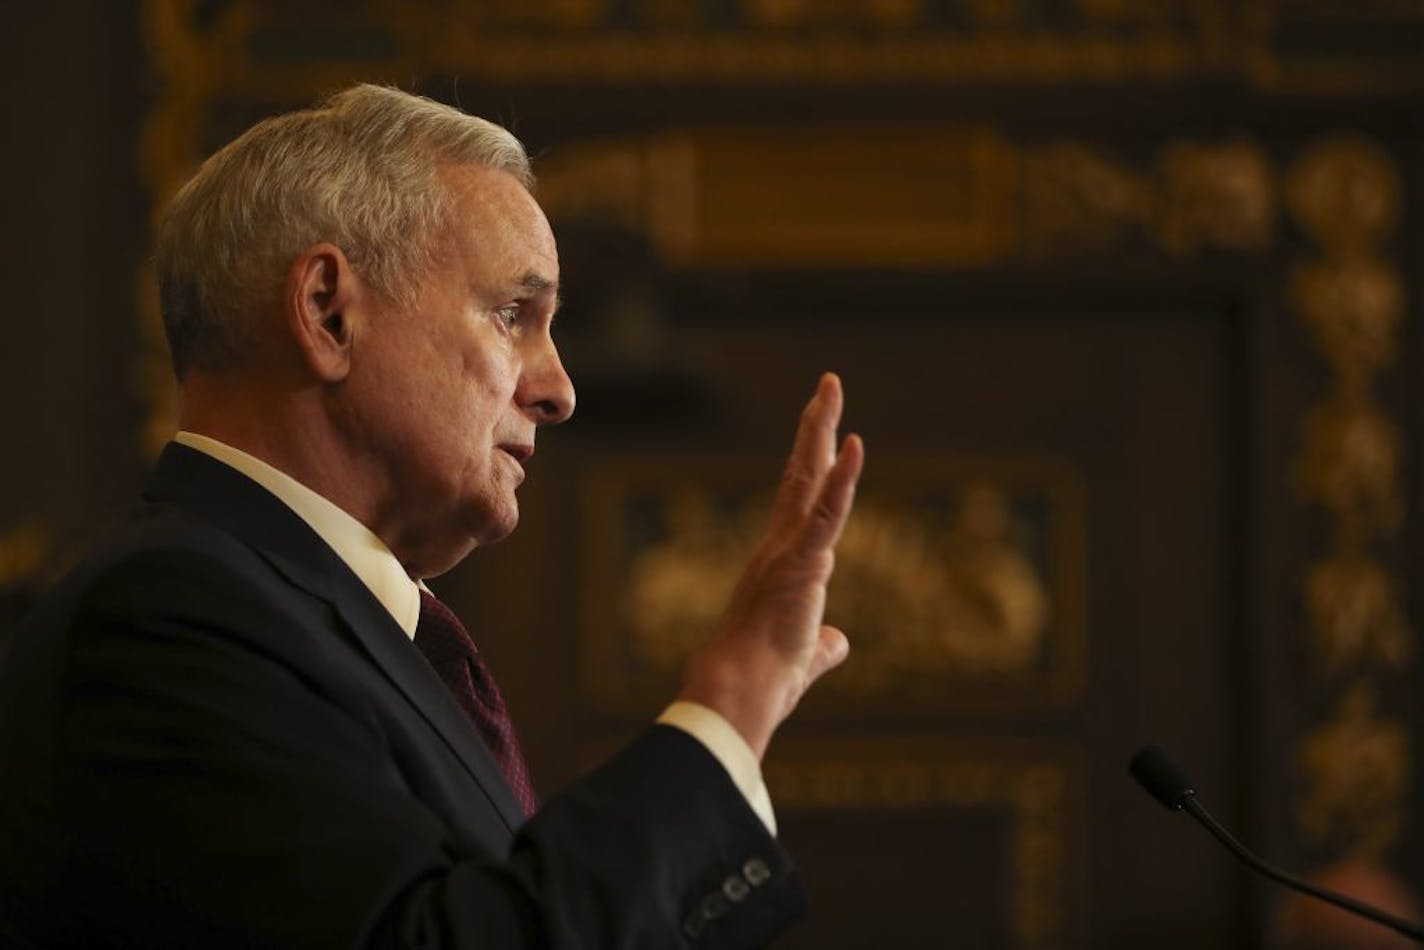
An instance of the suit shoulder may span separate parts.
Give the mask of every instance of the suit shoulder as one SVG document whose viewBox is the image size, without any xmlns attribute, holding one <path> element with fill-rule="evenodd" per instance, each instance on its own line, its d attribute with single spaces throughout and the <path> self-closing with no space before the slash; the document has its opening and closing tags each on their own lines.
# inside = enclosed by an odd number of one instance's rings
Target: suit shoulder
<svg viewBox="0 0 1424 950">
<path fill-rule="evenodd" d="M 220 622 L 225 615 L 250 617 L 258 613 L 284 612 L 283 601 L 292 601 L 291 589 L 267 560 L 250 546 L 218 527 L 157 506 L 147 506 L 132 519 L 114 531 L 42 598 L 20 629 L 20 638 L 32 631 L 63 629 L 78 631 L 89 625 L 87 621 L 160 616 L 172 619 L 207 617 Z"/>
<path fill-rule="evenodd" d="M 143 590 L 149 580 L 171 591 L 196 583 L 201 587 L 244 586 L 244 581 L 260 583 L 272 575 L 272 568 L 249 546 L 217 526 L 173 512 L 151 506 L 105 539 L 56 587 L 55 594 L 88 599 L 99 594 Z"/>
</svg>

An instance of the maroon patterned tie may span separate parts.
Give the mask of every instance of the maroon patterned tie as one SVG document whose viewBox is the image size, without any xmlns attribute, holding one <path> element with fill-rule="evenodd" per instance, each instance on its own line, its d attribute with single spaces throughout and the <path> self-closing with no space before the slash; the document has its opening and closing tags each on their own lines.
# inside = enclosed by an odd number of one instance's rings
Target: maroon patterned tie
<svg viewBox="0 0 1424 950">
<path fill-rule="evenodd" d="M 430 592 L 422 589 L 420 614 L 414 642 L 422 652 L 473 723 L 479 735 L 496 760 L 527 817 L 536 812 L 538 801 L 510 717 L 498 687 L 465 628 L 451 610 Z"/>
</svg>

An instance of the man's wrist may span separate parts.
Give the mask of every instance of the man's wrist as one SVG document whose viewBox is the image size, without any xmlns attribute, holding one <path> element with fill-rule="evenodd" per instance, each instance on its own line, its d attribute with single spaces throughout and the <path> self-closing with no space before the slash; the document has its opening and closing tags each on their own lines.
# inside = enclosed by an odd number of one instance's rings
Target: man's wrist
<svg viewBox="0 0 1424 950">
<path fill-rule="evenodd" d="M 758 757 L 734 726 L 715 710 L 699 703 L 681 699 L 669 706 L 656 720 L 660 724 L 672 726 L 686 732 L 701 742 L 726 770 L 753 810 L 763 822 L 772 835 L 776 834 L 776 822 L 769 795 L 762 776 Z"/>
</svg>

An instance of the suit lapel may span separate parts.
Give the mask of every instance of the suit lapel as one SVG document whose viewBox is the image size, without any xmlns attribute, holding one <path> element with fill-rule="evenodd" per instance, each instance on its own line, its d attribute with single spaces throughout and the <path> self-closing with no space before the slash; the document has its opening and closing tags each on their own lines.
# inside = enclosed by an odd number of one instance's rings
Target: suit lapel
<svg viewBox="0 0 1424 950">
<path fill-rule="evenodd" d="M 511 830 L 523 821 L 523 814 L 499 767 L 446 687 L 384 606 L 311 527 L 269 491 L 226 464 L 189 447 L 171 443 L 163 450 L 145 491 L 145 500 L 173 505 L 214 524 L 250 545 L 292 584 L 333 604 L 355 641 L 382 674 L 398 689 L 460 760 Z"/>
<path fill-rule="evenodd" d="M 355 585 L 345 585 L 331 600 L 343 619 L 375 663 L 436 730 L 470 771 L 511 830 L 523 822 L 524 816 L 503 773 L 448 689 L 409 638 L 370 591 L 357 581 Z"/>
</svg>

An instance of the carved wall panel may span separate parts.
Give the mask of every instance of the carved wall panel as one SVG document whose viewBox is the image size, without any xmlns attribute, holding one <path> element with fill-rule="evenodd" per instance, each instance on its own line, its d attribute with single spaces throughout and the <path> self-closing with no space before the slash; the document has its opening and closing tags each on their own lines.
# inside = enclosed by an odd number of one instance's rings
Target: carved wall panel
<svg viewBox="0 0 1424 950">
<path fill-rule="evenodd" d="M 979 929 L 953 938 L 969 945 L 1035 950 L 1076 945 L 1073 934 L 1081 924 L 1082 881 L 1074 875 L 1083 866 L 1084 763 L 1076 750 L 1062 744 L 1019 740 L 988 743 L 927 738 L 793 736 L 779 738 L 764 763 L 764 778 L 780 815 L 848 830 L 859 819 L 898 815 L 939 828 L 943 838 L 886 838 L 883 859 L 896 865 L 870 868 L 827 861 L 803 869 L 813 891 L 845 892 L 844 882 L 815 880 L 817 873 L 849 874 L 867 905 L 882 906 L 867 875 L 881 879 L 905 905 L 926 902 L 946 910 L 952 898 L 945 874 L 950 865 L 968 866 L 984 892 L 1006 897 L 987 901 L 976 898 Z M 777 944 L 790 947 L 871 946 L 888 939 L 895 947 L 935 938 L 901 931 L 902 922 L 887 921 L 857 905 L 817 908 L 816 916 Z M 971 827 L 988 825 L 992 851 L 970 855 L 960 854 Z M 589 766 L 605 760 L 615 749 L 600 742 L 583 750 Z M 781 835 L 794 852 L 807 844 L 794 838 L 807 833 L 782 820 Z M 982 881 L 991 866 L 1002 869 L 1002 880 Z"/>
<path fill-rule="evenodd" d="M 995 129 L 931 125 L 918 128 L 864 126 L 828 132 L 750 128 L 670 133 L 643 140 L 582 144 L 561 150 L 540 166 L 539 195 L 552 217 L 600 216 L 645 232 L 669 264 L 815 267 L 978 268 L 1023 260 L 1078 258 L 1144 242 L 1175 257 L 1192 257 L 1205 250 L 1252 255 L 1270 248 L 1276 234 L 1278 199 L 1275 173 L 1261 146 L 1246 140 L 1211 143 L 1173 140 L 1160 148 L 1153 166 L 1141 168 L 1104 150 L 1074 141 L 1026 148 Z"/>
<path fill-rule="evenodd" d="M 1353 137 L 1335 137 L 1312 143 L 1289 172 L 1288 193 L 1290 212 L 1319 249 L 1296 267 L 1290 286 L 1291 299 L 1330 370 L 1329 388 L 1305 421 L 1296 479 L 1303 498 L 1325 509 L 1329 522 L 1329 548 L 1308 567 L 1305 587 L 1310 633 L 1308 649 L 1319 694 L 1336 697 L 1299 740 L 1298 763 L 1306 784 L 1296 812 L 1301 829 L 1328 854 L 1377 859 L 1396 841 L 1403 826 L 1413 781 L 1412 746 L 1406 726 L 1381 698 L 1381 688 L 1407 674 L 1417 643 L 1403 607 L 1401 586 L 1382 549 L 1400 534 L 1404 510 L 1402 433 L 1376 394 L 1379 380 L 1398 360 L 1398 338 L 1404 311 L 1403 280 L 1388 247 L 1397 222 L 1401 185 L 1393 161 L 1378 145 Z"/>
<path fill-rule="evenodd" d="M 878 125 L 768 122 L 758 127 L 681 116 L 636 131 L 586 126 L 539 161 L 540 197 L 554 218 L 607 221 L 646 238 L 658 268 L 842 273 L 859 269 L 1003 280 L 989 292 L 1082 264 L 1175 288 L 1224 260 L 1235 265 L 1234 304 L 1278 283 L 1329 376 L 1307 414 L 1256 421 L 1301 432 L 1295 465 L 1266 472 L 1267 493 L 1296 489 L 1328 527 L 1290 591 L 1305 622 L 1281 632 L 1297 640 L 1312 670 L 1288 697 L 1301 708 L 1292 757 L 1303 783 L 1290 820 L 1319 855 L 1387 856 L 1415 817 L 1412 718 L 1392 702 L 1418 661 L 1394 550 L 1404 531 L 1412 447 L 1383 381 L 1400 361 L 1409 299 L 1393 236 L 1407 200 L 1394 157 L 1377 140 L 1326 137 L 1309 146 L 1267 121 L 1277 93 L 1423 90 L 1424 13 L 1390 0 L 1337 3 L 953 0 L 735 0 L 352 3 L 316 44 L 299 7 L 253 0 L 147 2 L 143 9 L 159 84 L 146 130 L 143 164 L 157 206 L 236 123 L 311 100 L 356 78 L 402 84 L 444 76 L 568 96 L 617 87 L 812 91 L 813 99 L 859 88 L 918 89 L 925 107 Z M 830 615 L 857 631 L 856 664 L 834 674 L 800 713 L 809 731 L 844 732 L 850 707 L 869 730 L 982 721 L 1026 731 L 1082 714 L 1074 705 L 1093 684 L 1085 587 L 1088 512 L 1078 472 L 1058 460 L 963 457 L 880 459 L 846 539 Z M 763 512 L 764 461 L 601 454 L 584 480 L 576 693 L 615 724 L 665 701 L 690 638 L 708 629 Z M 1012 815 L 1010 941 L 1017 947 L 1072 943 L 1072 882 L 1085 854 L 1062 829 L 1081 827 L 1076 766 L 1067 752 L 1008 760 L 935 744 L 887 753 L 798 734 L 767 765 L 777 802 L 790 812 L 880 814 L 900 806 Z M 1035 137 L 1029 125 L 942 108 L 977 82 L 1030 90 L 1122 91 L 1127 121 L 1145 118 L 1133 87 L 1148 82 L 1225 102 L 1245 88 L 1264 98 L 1238 122 L 1143 132 L 1132 148 L 1108 125 Z M 151 445 L 171 432 L 170 390 L 150 285 L 145 286 Z M 1312 244 L 1283 275 L 1298 229 Z"/>
<path fill-rule="evenodd" d="M 1413 5 L 1390 0 L 1278 4 L 1267 0 L 1049 0 L 732 0 L 489 0 L 477 3 L 367 1 L 347 4 L 339 23 L 323 17 L 320 45 L 312 41 L 312 13 L 298 6 L 254 0 L 149 0 L 149 8 L 204 36 L 218 56 L 203 68 L 224 73 L 225 85 L 265 93 L 332 77 L 341 59 L 362 60 L 368 75 L 407 76 L 411 68 L 511 82 L 912 82 L 933 84 L 981 80 L 1041 83 L 1219 80 L 1232 79 L 1271 89 L 1420 87 L 1413 60 L 1424 19 Z"/>
<path fill-rule="evenodd" d="M 913 712 L 990 711 L 1026 715 L 1069 706 L 1082 690 L 1085 667 L 1084 498 L 1073 469 L 1051 460 L 880 460 L 877 480 L 863 491 L 837 551 L 837 573 L 828 596 L 827 620 L 856 632 L 856 662 L 828 678 L 802 709 L 805 718 L 882 717 Z M 761 465 L 672 458 L 625 458 L 603 464 L 590 476 L 584 510 L 590 549 L 584 552 L 582 680 L 591 699 L 602 708 L 638 714 L 671 693 L 686 655 L 713 630 L 740 571 L 764 529 L 769 497 L 755 493 L 766 480 Z"/>
<path fill-rule="evenodd" d="M 765 779 L 780 807 L 832 817 L 849 813 L 933 811 L 953 815 L 997 814 L 1007 817 L 1007 840 L 1002 846 L 1009 880 L 991 890 L 1009 894 L 1007 918 L 998 931 L 1002 944 L 1026 949 L 1063 946 L 1068 936 L 1072 902 L 1080 899 L 1071 871 L 1081 865 L 1077 836 L 1083 814 L 1081 765 L 1070 750 L 1034 744 L 1001 743 L 992 748 L 930 740 L 831 740 L 794 737 L 779 743 L 765 766 Z M 899 843 L 906 852 L 917 855 L 916 866 L 905 870 L 930 883 L 937 880 L 935 868 L 949 861 L 950 840 Z M 829 919 L 822 930 L 823 942 L 834 926 L 855 926 L 851 922 Z"/>
</svg>

